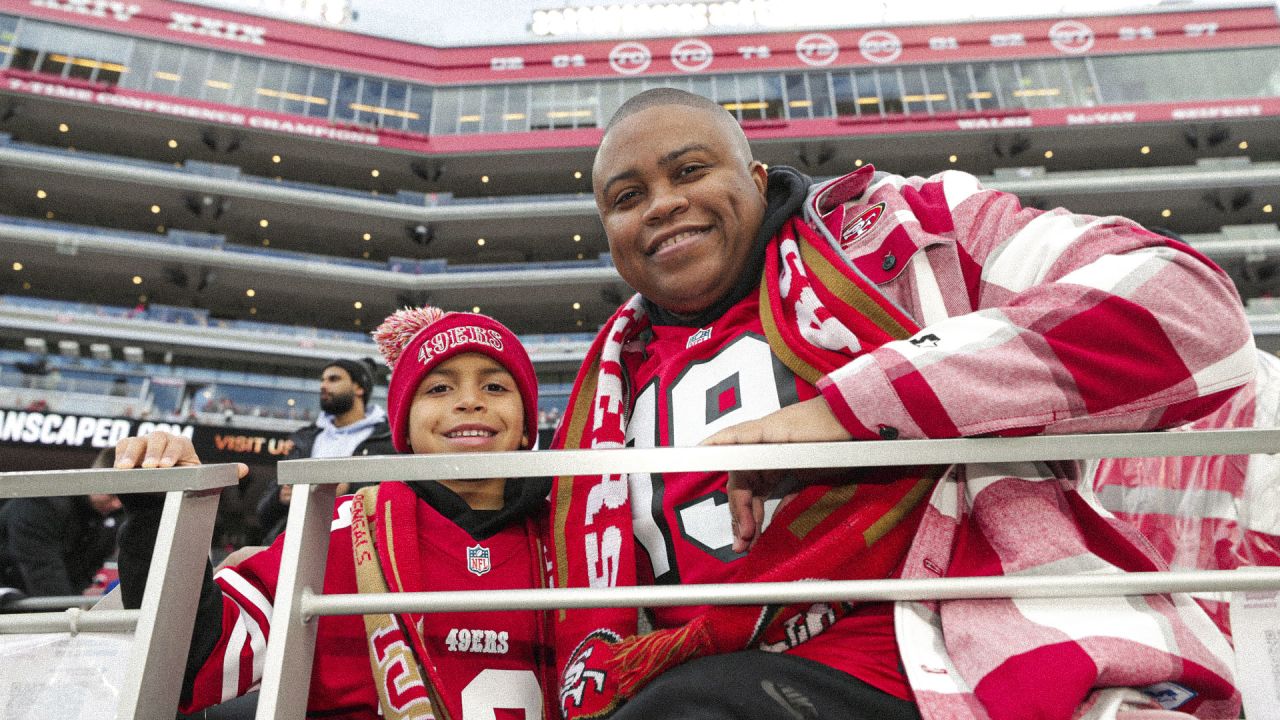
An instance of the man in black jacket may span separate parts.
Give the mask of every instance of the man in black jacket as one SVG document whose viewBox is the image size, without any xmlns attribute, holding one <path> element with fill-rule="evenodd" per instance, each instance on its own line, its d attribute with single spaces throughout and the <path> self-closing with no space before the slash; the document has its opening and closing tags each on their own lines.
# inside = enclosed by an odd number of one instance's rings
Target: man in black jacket
<svg viewBox="0 0 1280 720">
<path fill-rule="evenodd" d="M 322 458 L 395 454 L 385 410 L 370 403 L 374 383 L 373 368 L 366 362 L 338 359 L 326 365 L 321 372 L 320 405 L 323 414 L 315 423 L 299 429 L 290 438 L 293 444 L 285 459 Z M 276 492 L 267 492 L 258 504 L 258 516 L 261 526 L 266 532 L 263 543 L 268 543 L 283 530 L 292 487 L 284 485 Z M 358 489 L 345 484 L 338 485 L 337 492 L 341 495 Z"/>
</svg>

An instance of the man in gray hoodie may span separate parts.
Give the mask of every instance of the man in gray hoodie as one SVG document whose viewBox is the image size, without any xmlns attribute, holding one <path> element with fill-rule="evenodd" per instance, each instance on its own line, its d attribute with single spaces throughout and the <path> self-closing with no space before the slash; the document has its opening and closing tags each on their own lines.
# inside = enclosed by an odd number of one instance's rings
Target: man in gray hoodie
<svg viewBox="0 0 1280 720">
<path fill-rule="evenodd" d="M 374 381 L 372 366 L 365 362 L 339 358 L 327 364 L 321 371 L 320 402 L 322 414 L 315 423 L 299 429 L 290 438 L 293 444 L 285 459 L 323 458 L 395 454 L 385 410 L 379 406 L 370 404 Z M 263 542 L 269 542 L 283 530 L 292 488 L 286 485 L 264 495 L 258 506 L 259 523 L 266 533 Z M 343 483 L 337 489 L 339 495 L 356 490 Z"/>
</svg>

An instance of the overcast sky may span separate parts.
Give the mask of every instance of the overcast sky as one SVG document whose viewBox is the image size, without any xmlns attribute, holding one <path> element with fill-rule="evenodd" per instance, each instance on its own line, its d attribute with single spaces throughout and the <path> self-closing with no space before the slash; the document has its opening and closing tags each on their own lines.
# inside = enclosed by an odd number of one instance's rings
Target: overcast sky
<svg viewBox="0 0 1280 720">
<path fill-rule="evenodd" d="M 1016 0 L 982 0 L 970 3 L 951 0 L 727 0 L 719 0 L 720 5 L 736 4 L 761 16 L 778 20 L 778 24 L 731 28 L 721 32 L 741 32 L 862 25 L 893 24 L 972 18 L 1054 14 L 1073 15 L 1162 6 L 1195 7 L 1240 3 L 1232 0 Z M 535 36 L 530 29 L 536 11 L 609 5 L 646 5 L 655 3 L 632 0 L 479 0 L 470 2 L 455 0 L 349 0 L 357 18 L 347 28 L 353 31 L 433 45 L 480 45 L 527 42 L 553 38 Z M 318 3 L 326 0 L 192 0 L 205 5 L 242 10 L 289 2 Z M 677 32 L 631 32 L 638 35 L 712 34 L 706 27 Z M 610 37 L 627 35 L 625 30 Z M 686 3 L 692 0 L 665 0 Z"/>
</svg>

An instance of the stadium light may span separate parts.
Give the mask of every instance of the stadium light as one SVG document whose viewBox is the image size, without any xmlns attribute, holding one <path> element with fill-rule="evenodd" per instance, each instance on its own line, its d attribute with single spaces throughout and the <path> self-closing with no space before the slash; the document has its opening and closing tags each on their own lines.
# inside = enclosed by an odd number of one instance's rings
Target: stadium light
<svg viewBox="0 0 1280 720">
<path fill-rule="evenodd" d="M 434 234 L 433 230 L 429 225 L 423 224 L 418 224 L 408 228 L 408 236 L 415 244 L 426 247 L 434 238 Z"/>
</svg>

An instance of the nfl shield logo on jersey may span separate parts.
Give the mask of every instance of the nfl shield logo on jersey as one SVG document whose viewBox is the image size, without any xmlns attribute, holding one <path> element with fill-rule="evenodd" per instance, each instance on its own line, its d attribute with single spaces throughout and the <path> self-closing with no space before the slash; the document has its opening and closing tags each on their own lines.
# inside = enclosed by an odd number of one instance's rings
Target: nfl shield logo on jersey
<svg viewBox="0 0 1280 720">
<path fill-rule="evenodd" d="M 478 544 L 477 545 L 466 549 L 467 559 L 468 570 L 479 577 L 491 570 L 491 555 L 489 549 Z"/>
</svg>

